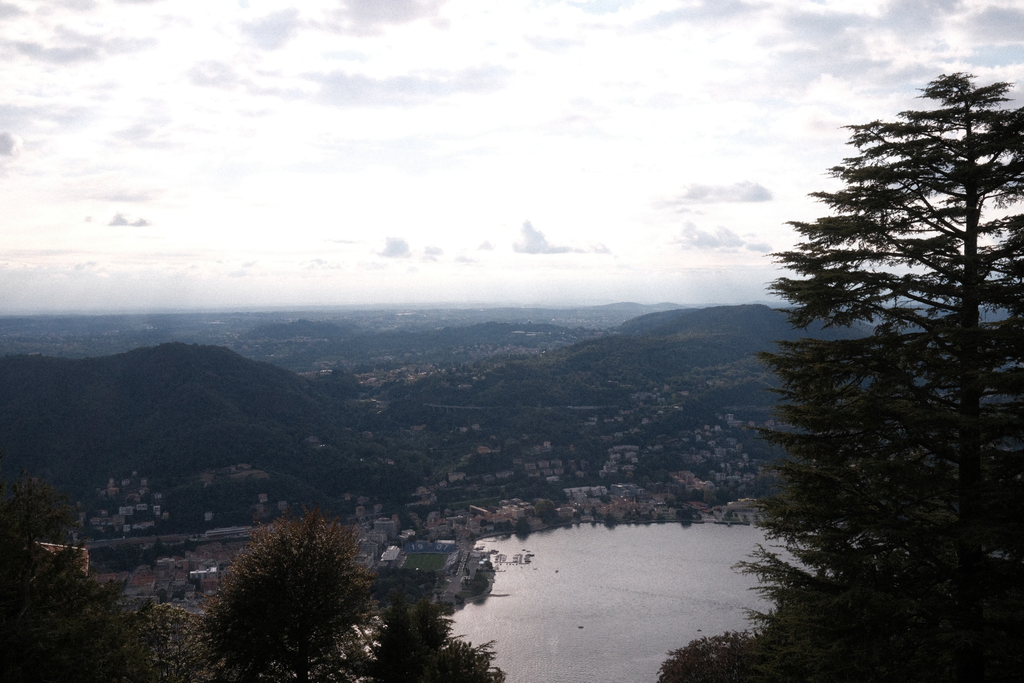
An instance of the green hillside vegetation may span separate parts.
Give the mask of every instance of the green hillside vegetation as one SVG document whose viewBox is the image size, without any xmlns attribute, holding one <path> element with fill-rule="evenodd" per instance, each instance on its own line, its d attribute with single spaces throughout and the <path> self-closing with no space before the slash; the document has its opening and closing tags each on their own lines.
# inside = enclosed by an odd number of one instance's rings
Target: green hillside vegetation
<svg viewBox="0 0 1024 683">
<path fill-rule="evenodd" d="M 335 492 L 352 488 L 402 496 L 421 481 L 424 471 L 393 468 L 385 475 L 375 464 L 376 449 L 351 434 L 358 418 L 347 402 L 355 385 L 342 377 L 313 383 L 278 367 L 248 360 L 224 348 L 169 344 L 96 359 L 71 360 L 32 356 L 10 356 L 0 359 L 0 420 L 5 426 L 1 443 L 10 467 L 29 470 L 79 497 L 107 484 L 107 478 L 142 473 L 154 490 L 173 491 L 184 508 L 199 516 L 204 509 L 225 510 L 225 501 L 267 490 L 279 500 L 319 500 L 336 505 Z M 205 482 L 200 480 L 201 472 L 222 470 L 241 463 L 251 466 L 253 473 L 224 472 Z M 244 505 L 230 522 L 250 523 L 251 511 Z M 259 481 L 259 472 L 266 472 L 270 481 Z M 187 525 L 197 520 L 181 519 Z"/>
<path fill-rule="evenodd" d="M 650 451 L 628 476 L 645 486 L 667 481 L 668 472 L 702 467 L 687 464 L 677 437 L 734 412 L 743 421 L 770 417 L 772 379 L 754 357 L 785 331 L 784 316 L 762 305 L 660 313 L 630 322 L 617 333 L 525 356 L 485 358 L 471 362 L 434 365 L 391 366 L 392 370 L 355 375 L 339 370 L 302 376 L 276 366 L 247 359 L 223 347 L 171 343 L 88 360 L 15 355 L 0 358 L 0 451 L 6 453 L 8 466 L 43 476 L 90 509 L 111 507 L 102 490 L 124 478 L 162 494 L 163 533 L 243 524 L 277 513 L 276 503 L 318 505 L 348 514 L 364 501 L 402 512 L 418 486 L 437 484 L 456 470 L 475 482 L 438 489 L 439 504 L 517 496 L 559 498 L 562 484 L 528 476 L 517 463 L 545 441 L 551 456 L 584 472 L 571 482 L 594 483 L 609 446 L 627 442 Z M 420 333 L 395 333 L 394 355 L 414 355 L 423 348 L 463 348 L 504 335 L 520 337 L 513 325 L 495 324 Z M 327 335 L 336 326 L 302 322 L 262 330 L 258 336 Z M 751 467 L 774 456 L 751 432 L 736 432 L 737 448 L 751 454 Z M 551 325 L 535 325 L 536 339 L 562 333 Z M 301 352 L 319 363 L 313 336 Z M 497 481 L 494 474 L 517 466 L 514 476 Z M 256 506 L 261 493 L 268 504 Z"/>
</svg>

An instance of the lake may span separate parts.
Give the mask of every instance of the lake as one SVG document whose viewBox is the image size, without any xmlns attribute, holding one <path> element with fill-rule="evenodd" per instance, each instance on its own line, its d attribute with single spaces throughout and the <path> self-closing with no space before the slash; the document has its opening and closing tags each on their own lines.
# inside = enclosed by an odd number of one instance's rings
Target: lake
<svg viewBox="0 0 1024 683">
<path fill-rule="evenodd" d="M 766 606 L 753 589 L 757 580 L 731 569 L 765 540 L 762 530 L 749 526 L 657 524 L 608 527 L 588 524 L 533 533 L 524 539 L 515 537 L 486 538 L 478 544 L 508 556 L 529 552 L 535 554 L 529 564 L 500 564 L 491 596 L 456 612 L 454 632 L 475 644 L 495 640 L 496 664 L 506 671 L 508 683 L 654 683 L 668 651 L 685 646 L 691 639 L 747 628 L 746 609 Z"/>
</svg>

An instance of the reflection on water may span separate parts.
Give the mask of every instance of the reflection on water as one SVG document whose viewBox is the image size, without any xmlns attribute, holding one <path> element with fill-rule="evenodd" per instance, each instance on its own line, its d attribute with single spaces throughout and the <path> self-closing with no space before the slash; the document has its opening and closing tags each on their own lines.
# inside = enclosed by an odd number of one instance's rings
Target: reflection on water
<svg viewBox="0 0 1024 683">
<path fill-rule="evenodd" d="M 755 578 L 736 573 L 731 566 L 747 557 L 765 537 L 758 528 L 743 526 L 660 524 L 610 527 L 585 525 L 530 534 L 527 538 L 507 537 L 483 540 L 482 545 L 512 558 L 517 554 L 532 553 L 529 564 L 502 564 L 491 598 L 467 606 L 455 614 L 455 632 L 476 644 L 494 640 L 497 654 L 496 662 L 508 675 L 508 683 L 654 683 L 667 653 L 698 637 L 747 628 L 745 609 L 764 607 L 754 590 Z"/>
</svg>

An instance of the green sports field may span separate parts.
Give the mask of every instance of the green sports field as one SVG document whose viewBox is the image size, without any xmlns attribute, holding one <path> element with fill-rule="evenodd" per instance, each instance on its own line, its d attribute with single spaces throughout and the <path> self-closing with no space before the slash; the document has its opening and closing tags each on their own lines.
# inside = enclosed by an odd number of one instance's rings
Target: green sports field
<svg viewBox="0 0 1024 683">
<path fill-rule="evenodd" d="M 442 569 L 445 565 L 448 556 L 444 554 L 424 553 L 418 554 L 409 554 L 402 568 L 411 569 L 419 569 L 425 571 L 434 571 Z"/>
</svg>

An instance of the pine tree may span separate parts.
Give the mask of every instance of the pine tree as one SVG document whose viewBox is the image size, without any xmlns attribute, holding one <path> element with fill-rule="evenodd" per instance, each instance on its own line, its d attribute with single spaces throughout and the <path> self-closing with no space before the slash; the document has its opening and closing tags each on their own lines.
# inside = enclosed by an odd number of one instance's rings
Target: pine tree
<svg viewBox="0 0 1024 683">
<path fill-rule="evenodd" d="M 1024 216 L 1015 212 L 1024 194 L 1024 110 L 1005 108 L 1008 83 L 977 86 L 971 75 L 940 76 L 922 91 L 935 108 L 900 113 L 897 121 L 850 126 L 856 154 L 831 170 L 842 188 L 813 195 L 832 211 L 811 223 L 792 223 L 804 240 L 793 250 L 775 255 L 794 275 L 773 282 L 773 290 L 794 305 L 789 319 L 800 329 L 816 321 L 835 327 L 870 324 L 875 332 L 859 340 L 780 342 L 779 351 L 764 358 L 782 380 L 780 418 L 792 428 L 766 434 L 789 453 L 778 468 L 786 483 L 783 494 L 766 503 L 768 537 L 781 542 L 788 554 L 763 550 L 745 568 L 759 577 L 774 608 L 757 617 L 770 679 L 782 681 L 1014 681 L 1024 660 Z"/>
</svg>

